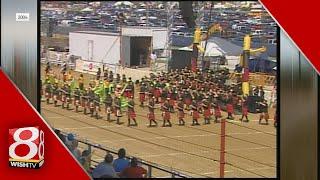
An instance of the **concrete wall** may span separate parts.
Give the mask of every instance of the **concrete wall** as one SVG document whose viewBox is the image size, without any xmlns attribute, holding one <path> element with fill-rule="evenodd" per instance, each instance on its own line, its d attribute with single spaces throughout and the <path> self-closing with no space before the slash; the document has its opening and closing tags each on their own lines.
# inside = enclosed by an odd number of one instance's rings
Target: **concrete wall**
<svg viewBox="0 0 320 180">
<path fill-rule="evenodd" d="M 102 63 L 100 62 L 111 64 L 115 64 L 119 62 L 120 58 L 120 40 L 119 36 L 113 35 L 98 34 L 82 33 L 73 32 L 69 34 L 69 46 L 70 54 L 77 56 L 79 56 L 84 60 L 89 60 L 89 40 L 93 41 L 92 61 Z"/>
</svg>

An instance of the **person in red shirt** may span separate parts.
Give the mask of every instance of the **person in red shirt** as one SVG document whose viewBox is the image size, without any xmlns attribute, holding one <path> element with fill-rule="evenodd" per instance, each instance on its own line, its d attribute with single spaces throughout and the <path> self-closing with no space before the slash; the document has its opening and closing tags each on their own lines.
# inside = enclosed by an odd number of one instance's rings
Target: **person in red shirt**
<svg viewBox="0 0 320 180">
<path fill-rule="evenodd" d="M 146 177 L 147 171 L 147 170 L 142 167 L 138 166 L 138 162 L 137 158 L 134 157 L 131 159 L 130 166 L 125 169 L 120 173 L 120 177 L 127 178 L 142 178 Z"/>
</svg>

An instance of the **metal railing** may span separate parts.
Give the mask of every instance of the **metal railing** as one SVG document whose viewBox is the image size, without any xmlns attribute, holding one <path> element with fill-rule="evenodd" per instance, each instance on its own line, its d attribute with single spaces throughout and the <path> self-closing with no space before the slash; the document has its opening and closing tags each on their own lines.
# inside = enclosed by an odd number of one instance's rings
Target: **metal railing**
<svg viewBox="0 0 320 180">
<path fill-rule="evenodd" d="M 179 171 L 172 168 L 161 165 L 143 160 L 138 157 L 134 156 L 126 156 L 127 159 L 132 159 L 130 158 L 135 157 L 139 159 L 139 160 L 138 164 L 142 166 L 146 166 L 147 172 L 147 178 L 158 177 L 164 178 L 162 177 L 171 178 L 191 178 L 191 176 L 180 172 Z M 79 146 L 81 145 L 85 145 L 90 149 L 93 151 L 95 150 L 99 150 L 103 152 L 104 152 L 104 154 L 110 153 L 114 155 L 117 155 L 118 153 L 116 150 L 110 149 L 103 147 L 99 144 L 94 144 L 84 140 L 78 139 L 75 140 L 77 140 L 79 144 Z M 91 158 L 91 167 L 94 168 L 96 164 L 99 164 L 100 162 Z M 152 173 L 156 171 L 159 173 L 157 174 L 167 174 L 170 176 L 156 176 Z M 66 137 L 68 133 L 60 131 L 62 132 L 60 133 Z"/>
</svg>

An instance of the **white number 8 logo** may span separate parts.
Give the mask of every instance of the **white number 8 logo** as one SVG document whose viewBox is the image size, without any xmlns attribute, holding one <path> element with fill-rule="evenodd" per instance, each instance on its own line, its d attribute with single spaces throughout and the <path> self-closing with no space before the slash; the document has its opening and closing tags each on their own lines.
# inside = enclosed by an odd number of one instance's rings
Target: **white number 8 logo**
<svg viewBox="0 0 320 180">
<path fill-rule="evenodd" d="M 43 158 L 44 154 L 44 135 L 43 131 L 40 131 L 40 136 L 39 153 L 38 150 L 38 148 L 36 144 L 32 142 L 32 141 L 36 140 L 39 136 L 39 130 L 36 128 L 32 127 L 28 127 L 26 128 L 21 128 L 16 131 L 13 135 L 13 139 L 16 141 L 14 143 L 10 145 L 9 150 L 9 156 L 14 159 L 20 159 L 27 160 L 33 158 L 37 153 L 38 152 L 39 157 L 39 158 Z M 29 148 L 29 153 L 24 156 L 18 156 L 15 151 L 15 150 L 17 146 L 22 145 L 20 144 L 24 144 L 28 146 Z M 26 130 L 31 131 L 32 135 L 29 139 L 25 140 L 21 139 L 20 136 L 21 133 Z M 41 148 L 41 152 L 40 150 Z"/>
</svg>

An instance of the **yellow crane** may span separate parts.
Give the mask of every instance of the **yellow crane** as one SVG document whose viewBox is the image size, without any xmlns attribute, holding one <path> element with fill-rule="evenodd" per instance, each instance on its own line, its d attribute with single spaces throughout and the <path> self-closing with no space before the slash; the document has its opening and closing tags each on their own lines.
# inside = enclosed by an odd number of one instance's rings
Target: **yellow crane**
<svg viewBox="0 0 320 180">
<path fill-rule="evenodd" d="M 206 31 L 200 31 L 202 30 L 198 27 L 195 29 L 194 36 L 193 44 L 197 44 L 197 47 L 200 52 L 204 52 L 204 47 L 201 46 L 201 41 L 207 40 L 210 36 L 216 32 L 221 32 L 222 30 L 222 26 L 221 28 L 220 24 L 216 23 L 212 25 L 211 25 L 208 30 L 207 33 L 203 33 Z M 192 48 L 192 45 L 191 46 Z"/>
<path fill-rule="evenodd" d="M 250 35 L 246 35 L 244 38 L 243 48 L 243 52 L 240 56 L 240 64 L 244 69 L 242 82 L 242 86 L 243 96 L 245 96 L 249 95 L 249 67 L 248 63 L 249 63 L 250 54 L 261 53 L 266 51 L 267 50 L 266 47 L 262 46 L 261 48 L 253 49 L 251 49 L 251 39 Z"/>
<path fill-rule="evenodd" d="M 222 26 L 221 28 L 220 24 L 216 23 L 216 24 L 211 25 L 206 33 L 203 33 L 199 27 L 196 27 L 195 29 L 193 43 L 191 46 L 188 46 L 193 49 L 193 52 L 194 56 L 192 57 L 191 66 L 192 71 L 196 71 L 197 67 L 198 50 L 199 51 L 202 53 L 205 53 L 205 48 L 201 46 L 201 41 L 206 40 L 214 33 L 218 31 L 221 32 L 222 30 Z"/>
</svg>

